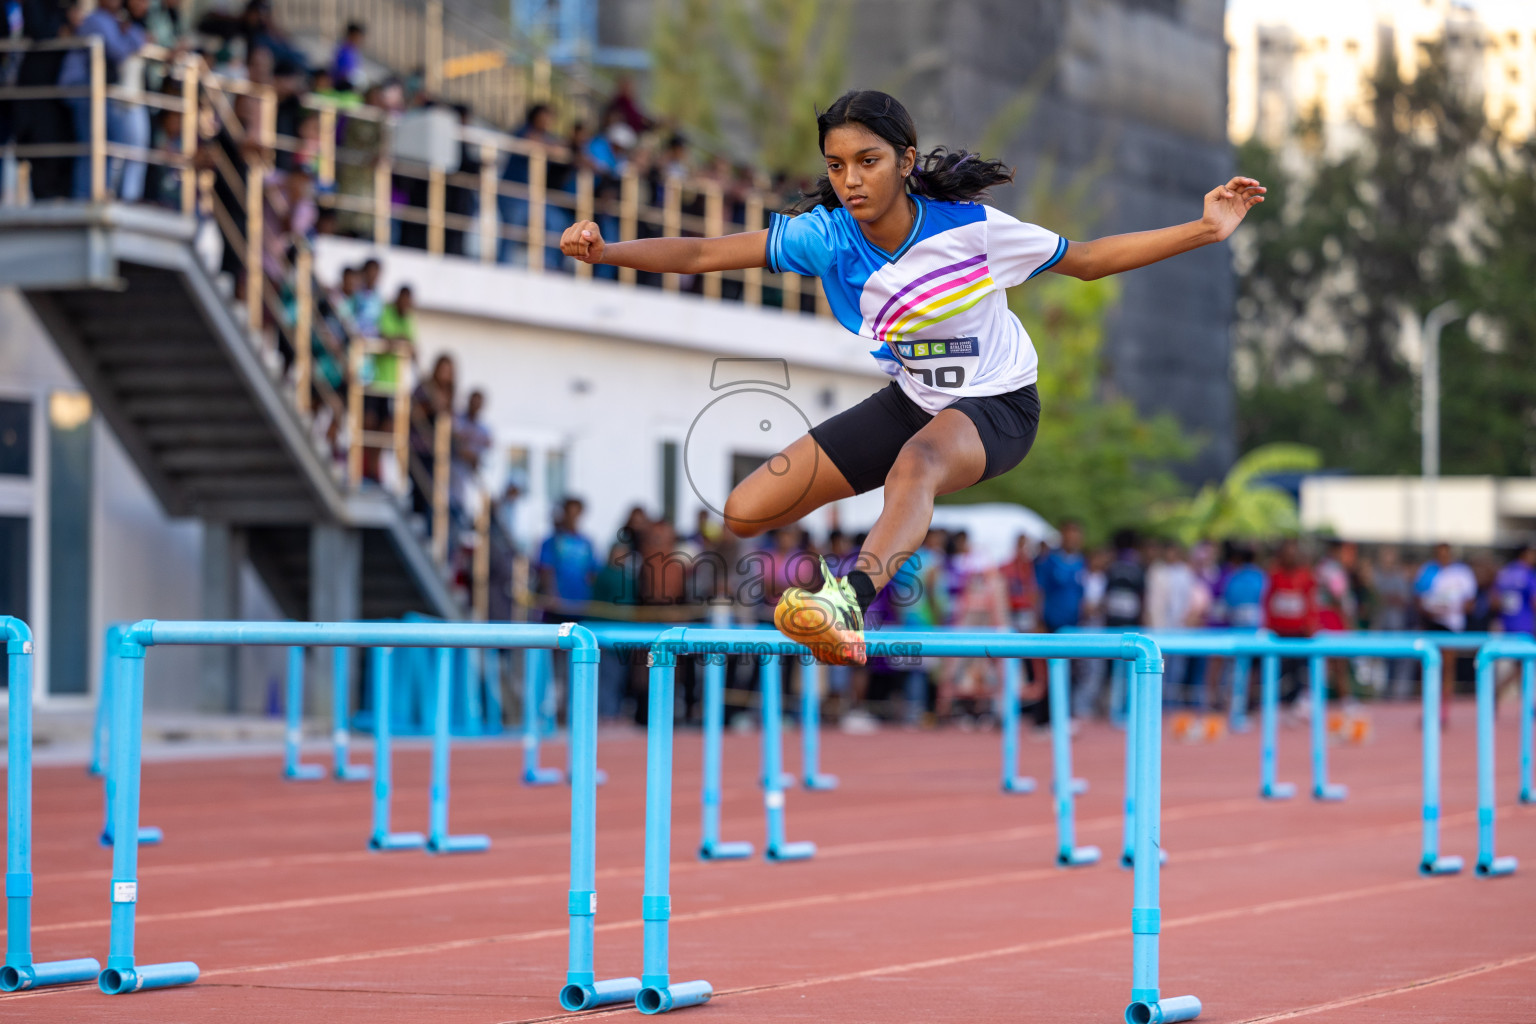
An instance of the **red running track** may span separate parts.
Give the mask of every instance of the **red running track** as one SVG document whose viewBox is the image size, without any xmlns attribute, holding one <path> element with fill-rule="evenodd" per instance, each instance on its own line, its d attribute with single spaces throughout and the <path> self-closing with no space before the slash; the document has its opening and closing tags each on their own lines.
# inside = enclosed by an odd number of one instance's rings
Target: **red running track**
<svg viewBox="0 0 1536 1024">
<path fill-rule="evenodd" d="M 1048 797 L 1000 795 L 996 733 L 826 734 L 822 764 L 843 779 L 837 792 L 790 794 L 788 836 L 821 844 L 814 861 L 696 863 L 700 745 L 696 733 L 678 735 L 672 977 L 712 981 L 716 999 L 676 1015 L 706 1022 L 1119 1020 L 1129 993 L 1131 875 L 1110 863 L 1120 844 L 1122 734 L 1089 724 L 1075 742 L 1076 770 L 1093 784 L 1079 802 L 1079 841 L 1104 847 L 1106 864 L 1057 870 Z M 566 1019 L 555 1000 L 565 966 L 568 791 L 519 785 L 519 747 L 468 743 L 454 751 L 453 830 L 492 835 L 487 854 L 368 853 L 369 785 L 281 781 L 277 757 L 147 763 L 143 821 L 165 828 L 166 844 L 142 850 L 138 962 L 195 959 L 204 972 L 195 986 L 107 998 L 88 985 L 0 997 L 0 1020 L 35 1022 L 399 1022 L 494 1024 Z M 1194 746 L 1165 743 L 1163 992 L 1200 996 L 1208 1022 L 1462 1022 L 1532 1024 L 1536 1015 L 1536 809 L 1515 804 L 1517 747 L 1512 713 L 1499 723 L 1499 852 L 1523 857 L 1521 871 L 1504 879 L 1419 878 L 1419 737 L 1412 708 L 1378 709 L 1371 743 L 1332 748 L 1331 777 L 1351 787 L 1344 804 L 1259 802 L 1255 734 Z M 96 845 L 101 789 L 77 766 L 37 770 L 35 957 L 107 956 L 109 854 Z M 639 974 L 644 740 L 621 732 L 601 740 L 601 761 L 611 780 L 599 793 L 598 977 Z M 1443 851 L 1474 860 L 1476 835 L 1472 707 L 1460 704 L 1446 737 Z M 755 736 L 727 736 L 724 838 L 762 840 Z M 395 828 L 425 828 L 427 752 L 398 753 Z M 1281 779 L 1307 782 L 1306 731 L 1281 733 Z M 1045 778 L 1050 745 L 1025 742 L 1022 770 Z M 640 1019 L 632 1007 L 583 1015 Z"/>
</svg>

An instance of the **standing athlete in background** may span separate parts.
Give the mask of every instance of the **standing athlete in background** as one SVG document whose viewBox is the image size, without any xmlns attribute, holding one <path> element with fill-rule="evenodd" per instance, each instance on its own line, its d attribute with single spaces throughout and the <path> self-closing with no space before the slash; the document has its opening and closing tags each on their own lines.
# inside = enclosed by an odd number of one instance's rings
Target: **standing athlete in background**
<svg viewBox="0 0 1536 1024">
<path fill-rule="evenodd" d="M 863 614 L 928 532 L 935 496 L 961 490 L 1018 466 L 1033 444 L 1039 417 L 1036 355 L 1027 333 L 1007 306 L 1005 290 L 1047 270 L 1088 281 L 1133 269 L 1227 238 L 1266 191 L 1257 181 L 1239 176 L 1205 194 L 1203 218 L 1172 227 L 1076 243 L 977 202 L 991 187 L 1012 181 L 1013 172 L 997 161 L 941 147 L 919 156 L 915 124 L 900 102 L 879 91 L 845 93 L 818 117 L 818 136 L 827 171 L 793 216 L 774 214 L 767 230 L 712 238 L 661 238 L 606 244 L 592 221 L 575 224 L 561 238 L 564 253 L 589 263 L 618 265 L 654 273 L 695 274 L 751 267 L 820 277 L 838 322 L 876 345 L 871 354 L 895 381 L 866 400 L 820 424 L 760 467 L 732 491 L 724 508 L 726 525 L 744 538 L 790 523 L 830 502 L 885 486 L 884 506 L 861 551 L 860 566 L 839 579 L 826 570 L 820 590 L 790 587 L 781 597 L 774 619 L 779 629 L 829 663 L 864 663 Z"/>
</svg>

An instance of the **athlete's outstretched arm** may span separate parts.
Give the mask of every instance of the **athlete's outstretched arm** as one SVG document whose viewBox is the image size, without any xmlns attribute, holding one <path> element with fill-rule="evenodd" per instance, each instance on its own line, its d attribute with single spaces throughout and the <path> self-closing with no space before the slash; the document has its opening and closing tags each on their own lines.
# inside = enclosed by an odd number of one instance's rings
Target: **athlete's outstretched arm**
<svg viewBox="0 0 1536 1024">
<path fill-rule="evenodd" d="M 709 238 L 671 237 L 604 243 L 596 223 L 582 220 L 568 229 L 562 235 L 561 248 L 563 253 L 587 263 L 616 265 L 654 273 L 692 274 L 735 269 L 764 268 L 767 264 L 767 230 L 747 232 Z"/>
<path fill-rule="evenodd" d="M 1144 266 L 1205 245 L 1226 240 L 1250 209 L 1263 201 L 1266 190 L 1256 179 L 1235 176 L 1226 185 L 1215 188 L 1204 197 L 1204 215 L 1200 220 L 1155 230 L 1109 236 L 1086 242 L 1070 242 L 1064 255 L 1051 269 L 1057 273 L 1085 280 L 1092 280 Z"/>
</svg>

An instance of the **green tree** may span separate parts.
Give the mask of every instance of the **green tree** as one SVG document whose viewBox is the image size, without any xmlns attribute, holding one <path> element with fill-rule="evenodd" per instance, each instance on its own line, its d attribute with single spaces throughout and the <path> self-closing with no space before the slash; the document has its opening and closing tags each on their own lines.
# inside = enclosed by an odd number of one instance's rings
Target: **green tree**
<svg viewBox="0 0 1536 1024">
<path fill-rule="evenodd" d="M 1390 50 L 1370 81 L 1371 108 L 1356 145 L 1340 155 L 1327 154 L 1316 115 L 1295 126 L 1294 143 L 1306 160 L 1304 170 L 1254 141 L 1243 148 L 1239 164 L 1270 186 L 1269 202 L 1253 213 L 1234 239 L 1240 273 L 1239 319 L 1233 331 L 1238 357 L 1240 447 L 1290 440 L 1316 447 L 1330 465 L 1371 473 L 1413 473 L 1419 466 L 1415 326 L 1431 307 L 1452 296 L 1485 313 L 1474 322 L 1487 328 L 1477 340 L 1462 321 L 1441 336 L 1443 467 L 1450 472 L 1520 472 L 1530 470 L 1530 409 L 1532 349 L 1519 349 L 1520 331 L 1497 327 L 1530 306 L 1532 218 L 1507 217 L 1500 204 L 1519 214 L 1522 191 L 1529 196 L 1531 163 L 1502 151 L 1476 97 L 1459 87 L 1440 46 L 1431 46 L 1411 82 L 1401 75 Z M 1468 225 L 1485 225 L 1470 244 Z M 1511 343 L 1503 351 L 1490 337 Z"/>
<path fill-rule="evenodd" d="M 651 43 L 653 65 L 651 101 L 657 112 L 683 129 L 714 140 L 721 131 L 742 136 L 751 152 L 740 154 L 762 170 L 796 177 L 816 170 L 816 109 L 837 96 L 842 86 L 851 14 L 850 0 L 663 0 Z"/>
<path fill-rule="evenodd" d="M 1317 469 L 1321 457 L 1315 449 L 1298 445 L 1278 443 L 1266 445 L 1246 453 L 1230 469 L 1220 485 L 1207 484 L 1191 498 L 1168 503 L 1156 515 L 1158 529 L 1188 545 L 1200 540 L 1266 540 L 1293 534 L 1299 531 L 1299 518 L 1294 500 L 1286 493 L 1260 480 L 1269 474 Z"/>
</svg>

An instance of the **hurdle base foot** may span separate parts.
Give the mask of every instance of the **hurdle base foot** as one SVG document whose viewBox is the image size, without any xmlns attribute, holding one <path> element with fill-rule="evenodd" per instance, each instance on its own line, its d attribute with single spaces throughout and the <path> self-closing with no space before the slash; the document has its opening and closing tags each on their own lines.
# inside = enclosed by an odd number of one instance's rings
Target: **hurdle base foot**
<svg viewBox="0 0 1536 1024">
<path fill-rule="evenodd" d="M 1345 785 L 1328 783 L 1321 786 L 1314 787 L 1312 794 L 1314 800 L 1325 802 L 1337 802 L 1342 801 L 1347 797 L 1348 789 Z"/>
<path fill-rule="evenodd" d="M 836 775 L 822 774 L 806 775 L 803 781 L 804 789 L 811 791 L 829 791 L 837 789 L 839 785 L 839 780 Z"/>
<path fill-rule="evenodd" d="M 15 992 L 49 986 L 89 981 L 95 979 L 101 970 L 100 962 L 93 958 L 82 958 L 73 960 L 47 962 L 24 965 L 5 965 L 0 968 L 0 992 Z"/>
<path fill-rule="evenodd" d="M 325 778 L 326 772 L 322 767 L 317 765 L 300 764 L 285 768 L 284 773 L 284 778 L 291 781 L 311 781 Z"/>
<path fill-rule="evenodd" d="M 651 1015 L 685 1007 L 704 1004 L 713 994 L 712 986 L 706 981 L 700 980 L 664 986 L 648 986 L 640 989 L 635 998 L 635 1006 L 644 1014 Z"/>
<path fill-rule="evenodd" d="M 1122 852 L 1120 860 L 1120 866 L 1125 869 L 1134 869 L 1134 852 L 1131 850 L 1126 850 Z M 1158 851 L 1159 864 L 1165 866 L 1169 860 L 1169 854 L 1166 848 L 1160 847 Z"/>
<path fill-rule="evenodd" d="M 370 837 L 368 845 L 370 849 L 377 851 L 387 851 L 413 849 L 419 849 L 426 845 L 427 840 L 424 834 L 416 832 L 396 832 L 381 836 L 377 835 Z"/>
<path fill-rule="evenodd" d="M 572 1012 L 588 1010 L 607 1005 L 634 1002 L 643 986 L 639 978 L 629 977 L 584 983 L 567 983 L 559 992 L 559 1002 L 563 1009 Z"/>
<path fill-rule="evenodd" d="M 555 785 L 565 781 L 565 773 L 559 768 L 537 768 L 535 769 L 526 769 L 522 774 L 522 782 L 529 786 L 542 786 Z"/>
<path fill-rule="evenodd" d="M 371 768 L 363 765 L 354 765 L 348 764 L 333 770 L 333 779 L 337 781 L 364 781 L 372 778 Z"/>
<path fill-rule="evenodd" d="M 471 852 L 483 852 L 492 845 L 489 836 L 478 834 L 467 834 L 438 837 L 429 837 L 425 845 L 428 853 L 445 854 Z"/>
<path fill-rule="evenodd" d="M 200 972 L 197 964 L 190 962 L 173 962 L 160 964 L 138 966 L 108 967 L 99 974 L 97 980 L 98 988 L 107 995 L 127 994 L 140 991 L 191 984 L 198 979 Z"/>
<path fill-rule="evenodd" d="M 1290 800 L 1296 795 L 1296 786 L 1291 783 L 1277 783 L 1261 788 L 1260 795 L 1262 799 L 1271 800 Z"/>
<path fill-rule="evenodd" d="M 811 859 L 816 853 L 816 843 L 809 841 L 789 842 L 777 846 L 771 845 L 765 849 L 765 859 L 774 862 L 784 862 Z"/>
<path fill-rule="evenodd" d="M 1059 851 L 1056 860 L 1059 867 L 1071 867 L 1086 866 L 1097 864 L 1101 858 L 1101 850 L 1095 846 L 1082 846 L 1063 851 Z"/>
<path fill-rule="evenodd" d="M 1519 794 L 1519 803 L 1527 805 L 1536 804 L 1536 792 L 1525 790 Z"/>
<path fill-rule="evenodd" d="M 1037 787 L 1037 782 L 1033 777 L 1021 776 L 1014 776 L 1004 780 L 1001 788 L 1004 793 L 1020 795 L 1033 793 Z"/>
<path fill-rule="evenodd" d="M 746 859 L 752 857 L 754 850 L 753 843 L 744 841 L 722 842 L 708 843 L 701 846 L 699 852 L 699 859 L 706 861 Z"/>
<path fill-rule="evenodd" d="M 1135 1001 L 1128 1006 L 1123 1016 L 1127 1024 L 1171 1024 L 1195 1019 L 1203 1008 L 1198 998 L 1192 996 L 1162 998 L 1156 1002 Z"/>
<path fill-rule="evenodd" d="M 1426 876 L 1449 875 L 1458 874 L 1463 870 L 1464 864 L 1463 858 L 1456 856 L 1442 856 L 1427 858 L 1420 863 L 1419 868 L 1420 873 Z"/>
<path fill-rule="evenodd" d="M 141 826 L 138 831 L 138 844 L 142 846 L 159 844 L 164 840 L 163 832 L 159 827 L 151 826 Z M 104 831 L 99 838 L 100 845 L 104 847 L 111 847 L 114 843 L 112 832 Z"/>
<path fill-rule="evenodd" d="M 1519 861 L 1513 856 L 1503 856 L 1495 857 L 1490 861 L 1479 860 L 1476 869 L 1476 876 L 1481 877 L 1499 877 L 1514 874 Z"/>
</svg>

